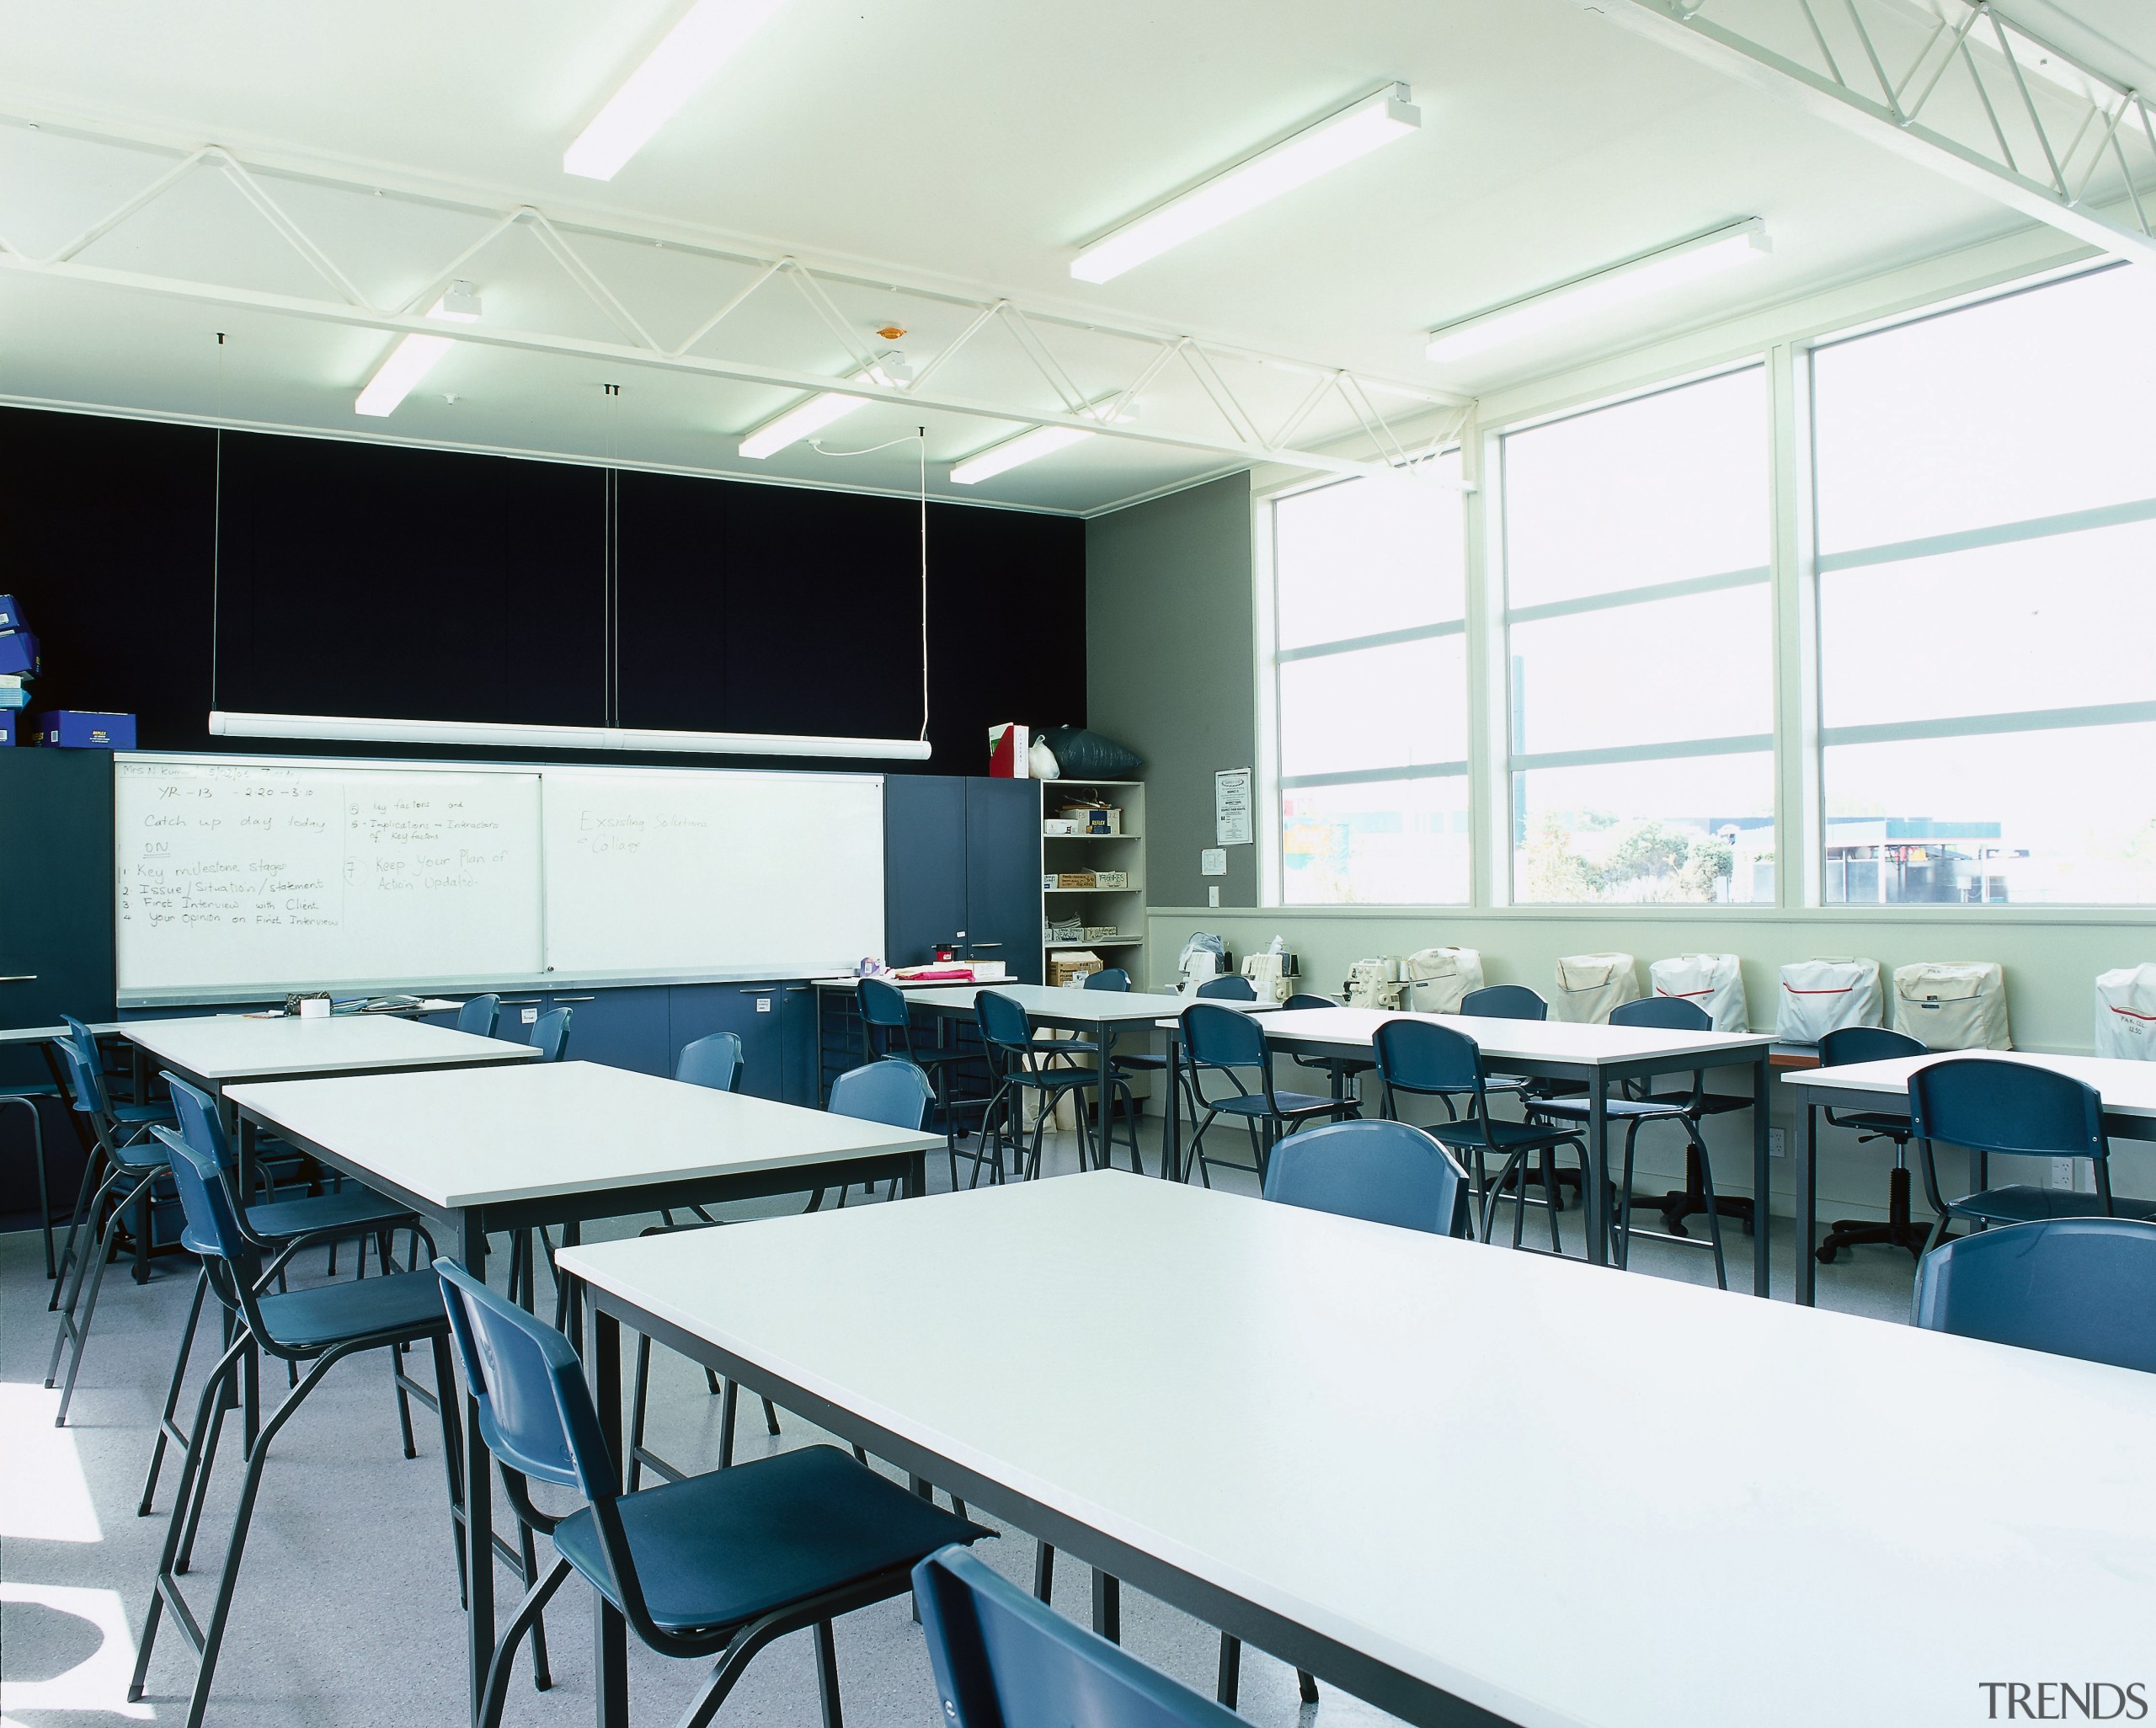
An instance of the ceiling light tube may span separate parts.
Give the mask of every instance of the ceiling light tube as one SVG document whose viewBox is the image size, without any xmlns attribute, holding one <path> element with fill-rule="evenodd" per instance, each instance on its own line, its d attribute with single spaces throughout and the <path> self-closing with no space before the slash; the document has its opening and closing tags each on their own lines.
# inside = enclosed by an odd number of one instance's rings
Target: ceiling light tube
<svg viewBox="0 0 2156 1728">
<path fill-rule="evenodd" d="M 976 483 L 1094 437 L 1095 434 L 1081 429 L 1060 426 L 1041 426 L 990 446 L 952 467 L 949 477 L 954 484 L 967 485 Z"/>
<path fill-rule="evenodd" d="M 866 404 L 869 399 L 839 392 L 826 392 L 805 398 L 754 429 L 741 440 L 738 451 L 744 459 L 762 460 L 793 444 L 806 440 Z M 851 376 L 887 388 L 904 388 L 911 379 L 911 370 L 899 350 L 889 350 Z"/>
<path fill-rule="evenodd" d="M 366 417 L 385 417 L 393 413 L 410 391 L 416 387 L 453 342 L 447 337 L 414 333 L 404 335 L 390 351 L 355 400 L 355 412 Z M 471 282 L 460 280 L 452 283 L 426 315 L 432 319 L 462 323 L 477 323 L 480 315 L 480 301 Z"/>
<path fill-rule="evenodd" d="M 251 713 L 211 711 L 207 728 L 213 736 L 347 741 L 391 744 L 462 744 L 499 749 L 582 749 L 911 760 L 928 760 L 931 747 L 926 740 L 655 729 Z"/>
<path fill-rule="evenodd" d="M 1772 248 L 1763 220 L 1756 217 L 1645 254 L 1430 331 L 1426 354 L 1431 360 L 1452 361 L 1767 256 Z"/>
<path fill-rule="evenodd" d="M 717 72 L 783 3 L 783 0 L 697 0 L 620 87 L 563 154 L 564 171 L 580 177 L 608 181 Z"/>
<path fill-rule="evenodd" d="M 1225 170 L 1085 247 L 1070 267 L 1072 276 L 1088 282 L 1102 282 L 1419 128 L 1420 118 L 1406 83 L 1395 83 L 1371 94 Z"/>
</svg>

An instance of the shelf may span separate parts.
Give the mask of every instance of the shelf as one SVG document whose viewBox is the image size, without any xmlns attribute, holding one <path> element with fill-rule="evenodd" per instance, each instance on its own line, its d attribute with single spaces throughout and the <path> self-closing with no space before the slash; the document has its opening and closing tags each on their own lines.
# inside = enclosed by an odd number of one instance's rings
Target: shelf
<svg viewBox="0 0 2156 1728">
<path fill-rule="evenodd" d="M 1070 894 L 1136 893 L 1144 892 L 1142 885 L 1123 888 L 1043 888 L 1043 893 Z"/>
<path fill-rule="evenodd" d="M 1133 833 L 1101 835 L 1090 833 L 1063 835 L 1044 833 L 1042 837 L 1047 841 L 1092 840 L 1128 840 L 1143 839 L 1142 835 Z"/>
<path fill-rule="evenodd" d="M 1084 938 L 1043 943 L 1043 952 L 1057 952 L 1090 948 L 1136 947 L 1144 945 L 1145 939 L 1143 936 L 1120 935 L 1106 938 Z"/>
</svg>

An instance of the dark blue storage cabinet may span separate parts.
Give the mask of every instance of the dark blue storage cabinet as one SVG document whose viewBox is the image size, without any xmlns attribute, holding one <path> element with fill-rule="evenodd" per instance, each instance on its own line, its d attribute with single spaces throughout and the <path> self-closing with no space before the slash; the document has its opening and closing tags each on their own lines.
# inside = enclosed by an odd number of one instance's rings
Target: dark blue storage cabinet
<svg viewBox="0 0 2156 1728">
<path fill-rule="evenodd" d="M 651 1074 L 670 1074 L 673 1048 L 670 1042 L 670 991 L 664 985 L 616 987 L 546 994 L 539 1004 L 542 1013 L 558 1006 L 570 1009 L 573 1017 L 565 1058 Z M 520 1025 L 497 1028 L 504 1036 L 529 1041 L 530 1030 Z"/>
<path fill-rule="evenodd" d="M 688 1043 L 715 1032 L 733 1032 L 743 1040 L 744 1064 L 741 1091 L 747 1095 L 779 1100 L 786 1096 L 783 984 L 712 984 L 674 986 L 669 990 L 670 1043 L 669 1073 L 674 1056 Z"/>
<path fill-rule="evenodd" d="M 921 964 L 933 958 L 934 946 L 963 931 L 975 957 L 1005 961 L 1017 982 L 1041 983 L 1040 792 L 1034 781 L 894 775 L 886 778 L 886 959 L 894 965 Z"/>
<path fill-rule="evenodd" d="M 1006 961 L 1012 978 L 1027 984 L 1042 984 L 1041 793 L 1036 781 L 982 777 L 967 780 L 964 844 L 968 937 L 974 957 Z"/>
</svg>

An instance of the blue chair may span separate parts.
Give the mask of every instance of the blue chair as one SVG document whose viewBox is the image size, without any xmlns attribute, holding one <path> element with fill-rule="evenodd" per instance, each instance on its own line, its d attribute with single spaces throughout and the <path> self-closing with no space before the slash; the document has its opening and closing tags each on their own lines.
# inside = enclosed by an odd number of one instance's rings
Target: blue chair
<svg viewBox="0 0 2156 1728">
<path fill-rule="evenodd" d="M 2095 1089 L 2052 1069 L 2011 1060 L 1964 1058 L 1933 1062 L 1913 1071 L 1909 1080 L 1910 1119 L 1919 1149 L 1927 1197 L 1938 1217 L 1929 1246 L 1936 1249 L 1953 1218 L 1963 1219 L 1979 1227 L 2065 1218 L 2099 1216 L 2156 1219 L 2156 1202 L 2116 1198 L 2112 1192 L 2100 1096 Z M 1992 1153 L 2087 1160 L 2094 1165 L 2095 1195 L 2022 1184 L 1983 1188 L 1983 1161 Z M 1940 1140 L 1969 1149 L 1979 1191 L 1951 1201 L 1943 1198 L 1938 1181 L 1934 1146 Z"/>
<path fill-rule="evenodd" d="M 1471 1239 L 1470 1177 L 1435 1136 L 1408 1123 L 1390 1120 L 1358 1120 L 1309 1128 L 1283 1141 L 1273 1151 L 1262 1196 L 1267 1200 L 1463 1240 Z"/>
<path fill-rule="evenodd" d="M 918 1132 L 923 1128 L 935 1101 L 934 1085 L 926 1071 L 908 1060 L 887 1057 L 840 1074 L 831 1085 L 829 1107 L 830 1113 Z"/>
<path fill-rule="evenodd" d="M 435 1268 L 482 1432 L 519 1516 L 551 1535 L 558 1558 L 511 1615 L 491 1662 L 477 1728 L 499 1728 L 515 1647 L 573 1569 L 619 1612 L 648 1648 L 681 1659 L 719 1659 L 683 1721 L 707 1725 L 755 1655 L 775 1639 L 813 1627 L 825 1728 L 841 1728 L 832 1621 L 838 1616 L 907 1592 L 913 1566 L 942 1546 L 969 1544 L 992 1533 L 945 1512 L 831 1447 L 814 1446 L 623 1495 L 577 1357 L 566 1339 L 442 1259 Z M 588 1504 L 558 1519 L 539 1512 L 529 1498 L 532 1480 L 574 1491 Z"/>
<path fill-rule="evenodd" d="M 1739 1215 L 1749 1223 L 1751 1201 L 1718 1198 L 1700 1123 L 1706 1115 L 1751 1106 L 1751 1100 L 1707 1092 L 1705 1069 L 1694 1069 L 1686 1090 L 1658 1094 L 1638 1082 L 1624 1082 L 1625 1096 L 1604 1098 L 1604 1122 L 1625 1125 L 1625 1144 L 1614 1210 L 1614 1261 L 1622 1269 L 1629 1265 L 1629 1248 L 1636 1234 L 1682 1246 L 1708 1248 L 1713 1257 L 1717 1288 L 1727 1289 L 1724 1249 L 1718 1221 L 1722 1215 Z M 1666 1230 L 1636 1229 L 1633 1224 L 1635 1152 L 1640 1128 L 1654 1121 L 1674 1123 L 1687 1136 L 1687 1186 L 1664 1197 Z M 1609 1024 L 1694 1032 L 1711 1032 L 1712 1019 L 1695 1003 L 1673 997 L 1652 997 L 1620 1005 L 1611 1012 Z M 1534 1099 L 1529 1107 L 1532 1115 L 1550 1121 L 1586 1124 L 1592 1107 L 1585 1098 Z M 1709 1240 L 1703 1244 L 1683 1232 L 1681 1221 L 1688 1208 L 1703 1211 L 1708 1220 Z"/>
<path fill-rule="evenodd" d="M 539 1061 L 548 1063 L 558 1062 L 564 1059 L 573 1020 L 573 1009 L 560 1005 L 542 1014 L 535 1023 L 529 1042 L 540 1053 Z"/>
<path fill-rule="evenodd" d="M 1075 1051 L 1097 1052 L 1098 1046 L 1085 1041 L 1043 1041 L 1036 1037 L 1028 1012 L 1014 997 L 985 989 L 975 998 L 976 1022 L 993 1083 L 977 1149 L 967 1154 L 974 1165 L 969 1187 L 978 1185 L 983 1162 L 992 1164 L 991 1183 L 1004 1181 L 1006 1137 L 1021 1156 L 1021 1174 L 1028 1180 L 1039 1175 L 1043 1139 L 1051 1114 L 1064 1096 L 1076 1093 L 1075 1115 L 1081 1141 L 1081 1168 L 1099 1164 L 1082 1095 L 1097 1083 L 1094 1070 L 1057 1064 L 1056 1059 Z M 1022 1106 L 1030 1095 L 1038 1105 L 1029 1155 L 1025 1155 Z M 1112 1066 L 1107 1077 L 1110 1092 L 1135 1114 L 1127 1082 L 1118 1080 Z"/>
<path fill-rule="evenodd" d="M 200 1728 L 227 1624 L 261 1479 L 273 1442 L 336 1363 L 359 1352 L 429 1344 L 434 1357 L 435 1392 L 406 1383 L 440 1416 L 459 1571 L 465 1563 L 460 1482 L 461 1434 L 447 1352 L 448 1323 L 441 1309 L 439 1282 L 430 1272 L 409 1272 L 335 1283 L 290 1293 L 262 1293 L 267 1270 L 243 1225 L 216 1157 L 197 1151 L 176 1133 L 156 1128 L 184 1212 L 188 1235 L 209 1271 L 212 1288 L 233 1324 L 234 1336 L 211 1371 L 198 1399 L 127 1698 L 140 1700 L 165 1609 L 198 1659 L 185 1728 Z M 198 1618 L 179 1589 L 213 1472 L 226 1411 L 237 1402 L 243 1410 L 245 1471 L 213 1604 L 206 1618 Z M 257 1391 L 261 1355 L 306 1366 L 296 1386 L 258 1428 Z"/>
<path fill-rule="evenodd" d="M 500 1000 L 496 994 L 483 994 L 468 999 L 459 1007 L 454 1029 L 472 1035 L 487 1037 L 494 1037 L 498 1024 Z"/>
<path fill-rule="evenodd" d="M 1198 987 L 1194 995 L 1196 999 L 1211 1000 L 1256 1001 L 1258 996 L 1251 981 L 1237 974 L 1224 974 L 1212 979 Z"/>
<path fill-rule="evenodd" d="M 1911 1177 L 1906 1151 L 1914 1132 L 1906 1112 L 1862 1110 L 1838 1112 L 1829 1107 L 1822 1112 L 1829 1125 L 1855 1131 L 1860 1144 L 1880 1139 L 1892 1140 L 1896 1159 L 1890 1176 L 1888 1221 L 1835 1219 L 1815 1253 L 1820 1263 L 1832 1263 L 1843 1248 L 1864 1244 L 1881 1244 L 1903 1248 L 1921 1262 L 1929 1231 L 1913 1224 L 1911 1203 Z M 1828 1032 L 1820 1041 L 1820 1065 L 1835 1067 L 1881 1060 L 1929 1056 L 1928 1048 L 1913 1037 L 1882 1027 L 1850 1027 Z"/>
<path fill-rule="evenodd" d="M 1293 1059 L 1299 1066 L 1326 1072 L 1334 1096 L 1345 1096 L 1351 1083 L 1364 1074 L 1375 1071 L 1374 1059 L 1340 1056 L 1310 1057 L 1297 1055 Z M 1310 992 L 1296 992 L 1289 995 L 1281 1005 L 1284 1011 L 1304 1011 L 1341 1006 L 1333 998 Z"/>
<path fill-rule="evenodd" d="M 357 1184 L 333 1192 L 234 1207 L 236 1226 L 265 1265 L 263 1277 L 285 1286 L 285 1267 L 295 1254 L 309 1246 L 355 1240 L 358 1245 L 358 1276 L 365 1277 L 366 1244 L 376 1242 L 383 1273 L 396 1269 L 389 1238 L 399 1229 L 412 1232 L 415 1263 L 418 1243 L 426 1236 L 414 1213 Z M 184 1448 L 188 1438 L 176 1420 L 181 1389 L 211 1282 L 210 1260 L 204 1256 L 178 1350 L 136 1515 L 149 1516 L 167 1444 Z M 230 1183 L 237 1165 L 211 1096 L 168 1071 L 162 1077 L 170 1090 L 181 1139 L 196 1152 L 212 1160 Z M 406 1388 L 395 1384 L 404 1456 L 416 1457 Z M 184 1230 L 182 1245 L 201 1256 L 200 1241 Z"/>
<path fill-rule="evenodd" d="M 1127 969 L 1120 968 L 1105 968 L 1085 976 L 1083 987 L 1089 989 L 1099 989 L 1118 993 L 1128 993 L 1133 989 L 1133 981 Z"/>
<path fill-rule="evenodd" d="M 1117 1076 L 1127 1084 L 1131 1075 L 1139 1072 L 1166 1072 L 1168 1064 L 1166 1055 L 1148 1050 L 1118 1053 L 1114 1050 L 1115 1033 L 1104 1029 L 1102 1043 L 1107 1047 L 1112 1067 Z M 1121 968 L 1105 968 L 1085 976 L 1082 988 L 1126 995 L 1134 988 L 1129 971 Z M 1141 1175 L 1145 1172 L 1138 1144 L 1137 1116 L 1134 1094 L 1116 1095 L 1112 1089 L 1112 1096 L 1121 1096 L 1133 1107 L 1124 1118 L 1135 1170 Z M 1112 1160 L 1113 1131 L 1106 1133 Z"/>
<path fill-rule="evenodd" d="M 150 1124 L 115 1112 L 107 1101 L 100 1074 L 71 1038 L 59 1045 L 69 1078 L 72 1107 L 88 1122 L 95 1140 L 92 1171 L 102 1172 L 101 1180 L 79 1208 L 63 1249 L 51 1299 L 60 1315 L 44 1385 L 49 1389 L 59 1383 L 63 1352 L 68 1360 L 55 1425 L 64 1427 L 108 1264 L 116 1256 L 118 1238 L 132 1211 L 137 1245 L 147 1241 L 152 1189 L 170 1173 L 165 1153 L 156 1139 L 141 1138 Z"/>
<path fill-rule="evenodd" d="M 1390 1100 L 1401 1092 L 1433 1094 L 1448 1091 L 1465 1100 L 1467 1113 L 1456 1120 L 1432 1125 L 1426 1132 L 1463 1162 L 1470 1160 L 1481 1203 L 1481 1239 L 1489 1240 L 1497 1200 L 1508 1187 L 1518 1187 L 1513 1246 L 1520 1247 L 1526 1201 L 1526 1160 L 1539 1152 L 1553 1253 L 1563 1252 L 1557 1219 L 1555 1149 L 1570 1145 L 1584 1165 L 1586 1150 L 1577 1131 L 1548 1124 L 1497 1119 L 1490 1114 L 1489 1084 L 1478 1045 L 1472 1037 L 1435 1019 L 1401 1017 L 1380 1022 L 1374 1042 L 1379 1071 Z M 1486 1161 L 1492 1155 L 1502 1160 L 1497 1177 L 1490 1177 Z"/>
<path fill-rule="evenodd" d="M 953 1546 L 926 1558 L 913 1571 L 912 1581 L 946 1728 L 1239 1728 L 1241 1717 L 1151 1668 L 1107 1640 L 1063 1618 L 1022 1591 L 964 1549 Z"/>
<path fill-rule="evenodd" d="M 673 1078 L 679 1082 L 730 1093 L 739 1093 L 746 1062 L 742 1038 L 733 1032 L 718 1032 L 686 1043 L 677 1056 Z"/>
<path fill-rule="evenodd" d="M 1280 1090 L 1274 1083 L 1270 1046 L 1258 1018 L 1214 1000 L 1194 1000 L 1182 1011 L 1180 1021 L 1187 1083 L 1196 1122 L 1191 1149 L 1203 1182 L 1209 1188 L 1212 1164 L 1257 1174 L 1262 1187 L 1273 1144 L 1302 1124 L 1321 1118 L 1355 1114 L 1359 1107 L 1356 1101 Z M 1207 1156 L 1203 1136 L 1222 1114 L 1244 1120 L 1253 1157 L 1248 1165 Z M 1209 1097 L 1204 1089 L 1206 1075 L 1223 1075 L 1234 1091 Z M 1215 979 L 1207 984 L 1233 982 L 1248 987 L 1246 979 Z M 1253 1072 L 1255 1090 L 1242 1079 L 1245 1071 Z"/>
<path fill-rule="evenodd" d="M 95 1035 L 74 1016 L 62 1016 L 69 1033 L 54 1047 L 61 1052 L 71 1109 L 77 1115 L 88 1155 L 67 1233 L 55 1271 L 48 1310 L 59 1309 L 71 1267 L 99 1231 L 106 1181 L 114 1172 L 112 1148 L 141 1143 L 142 1155 L 154 1160 L 161 1155 L 147 1139 L 148 1126 L 173 1120 L 168 1106 L 144 1102 L 114 1103 L 106 1084 L 103 1059 Z M 136 1203 L 135 1277 L 138 1283 L 147 1281 L 152 1225 L 150 1194 L 145 1190 Z M 80 1064 L 66 1059 L 72 1049 Z"/>
<path fill-rule="evenodd" d="M 2156 1373 L 2156 1224 L 2126 1219 L 2076 1218 L 2048 1219 L 1993 1229 L 1957 1239 L 1925 1255 L 1919 1266 L 1913 1320 L 1920 1327 Z"/>
<path fill-rule="evenodd" d="M 1529 987 L 1515 984 L 1498 984 L 1484 987 L 1465 994 L 1456 1012 L 1465 1016 L 1535 1021 L 1547 1020 L 1547 1002 Z"/>
</svg>

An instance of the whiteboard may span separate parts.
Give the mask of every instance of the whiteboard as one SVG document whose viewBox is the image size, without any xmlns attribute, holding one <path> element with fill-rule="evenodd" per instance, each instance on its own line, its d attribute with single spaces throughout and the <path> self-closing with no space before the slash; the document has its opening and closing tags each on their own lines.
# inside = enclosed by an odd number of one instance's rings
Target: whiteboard
<svg viewBox="0 0 2156 1728">
<path fill-rule="evenodd" d="M 116 964 L 120 991 L 285 989 L 537 974 L 542 967 L 541 776 L 531 771 L 456 772 L 340 762 L 305 766 L 122 756 L 115 763 Z"/>
<path fill-rule="evenodd" d="M 883 784 L 881 776 L 765 771 L 566 769 L 545 770 L 546 960 L 560 974 L 660 973 L 725 968 L 744 976 L 794 977 L 846 969 L 883 949 Z"/>
</svg>

